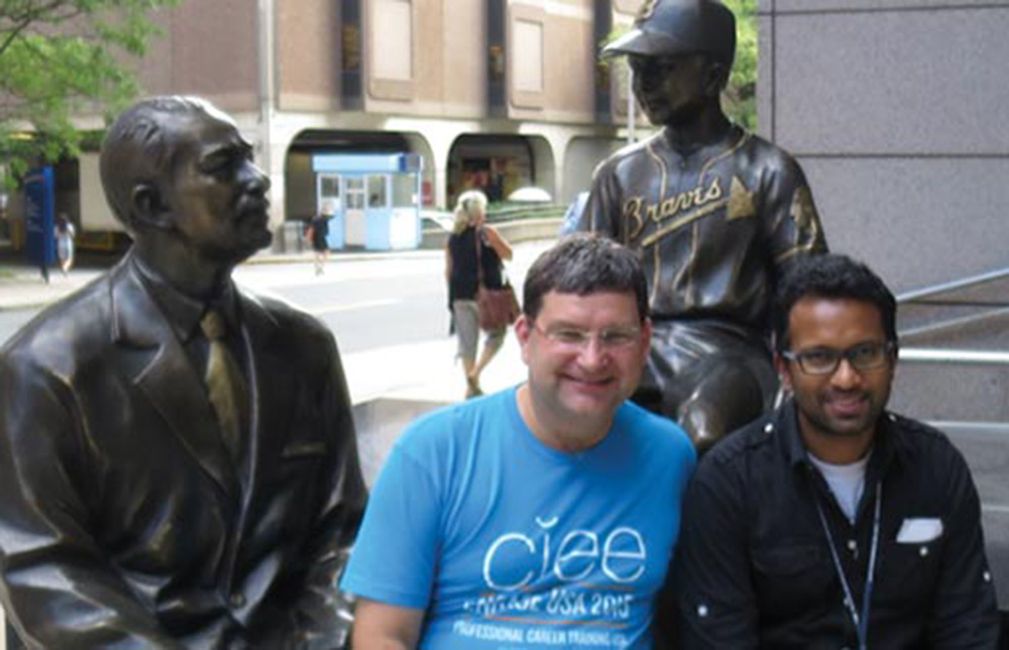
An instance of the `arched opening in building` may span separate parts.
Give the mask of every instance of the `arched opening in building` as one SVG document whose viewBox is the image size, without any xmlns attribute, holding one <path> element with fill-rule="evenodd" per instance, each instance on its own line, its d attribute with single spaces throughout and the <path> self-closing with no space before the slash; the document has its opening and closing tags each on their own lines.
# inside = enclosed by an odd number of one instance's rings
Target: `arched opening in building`
<svg viewBox="0 0 1009 650">
<path fill-rule="evenodd" d="M 316 214 L 328 215 L 326 241 L 331 249 L 356 248 L 379 250 L 416 247 L 421 241 L 421 207 L 433 203 L 433 158 L 430 146 L 420 133 L 308 130 L 299 134 L 289 147 L 285 162 L 285 212 L 288 222 L 306 222 Z"/>
<path fill-rule="evenodd" d="M 451 206 L 459 194 L 469 189 L 481 189 L 492 202 L 505 200 L 512 192 L 523 187 L 540 186 L 553 194 L 555 184 L 554 173 L 554 156 L 546 139 L 537 136 L 464 134 L 453 142 L 449 155 L 447 174 L 447 195 Z"/>
<path fill-rule="evenodd" d="M 381 132 L 324 130 L 304 130 L 296 136 L 287 151 L 285 163 L 285 214 L 287 220 L 308 221 L 319 208 L 317 197 L 317 177 L 312 164 L 313 156 L 323 154 L 360 153 L 390 154 L 411 153 L 410 143 L 402 134 Z"/>
</svg>

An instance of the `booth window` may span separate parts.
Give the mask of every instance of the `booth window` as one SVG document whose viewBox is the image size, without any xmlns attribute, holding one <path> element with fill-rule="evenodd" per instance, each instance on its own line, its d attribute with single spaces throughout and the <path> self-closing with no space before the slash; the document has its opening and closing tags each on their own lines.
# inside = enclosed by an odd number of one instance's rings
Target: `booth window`
<svg viewBox="0 0 1009 650">
<path fill-rule="evenodd" d="M 383 208 L 387 206 L 387 195 L 385 179 L 386 175 L 370 175 L 368 178 L 368 208 Z"/>
<path fill-rule="evenodd" d="M 412 174 L 400 174 L 393 176 L 392 180 L 393 190 L 393 207 L 415 207 L 417 203 L 416 190 L 416 177 Z"/>
<path fill-rule="evenodd" d="M 364 179 L 360 178 L 346 178 L 346 208 L 352 210 L 364 208 Z"/>
<path fill-rule="evenodd" d="M 324 213 L 330 214 L 339 209 L 340 185 L 340 178 L 336 175 L 319 175 L 319 190 L 318 195 L 320 202 L 319 209 Z"/>
</svg>

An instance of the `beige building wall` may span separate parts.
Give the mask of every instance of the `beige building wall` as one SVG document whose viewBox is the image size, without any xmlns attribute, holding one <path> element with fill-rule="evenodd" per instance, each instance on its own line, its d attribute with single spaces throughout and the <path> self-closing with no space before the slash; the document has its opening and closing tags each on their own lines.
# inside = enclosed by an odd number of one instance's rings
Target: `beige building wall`
<svg viewBox="0 0 1009 650">
<path fill-rule="evenodd" d="M 486 2 L 459 2 L 452 0 L 428 0 L 442 5 L 440 15 L 441 29 L 436 33 L 442 35 L 440 39 L 425 43 L 425 47 L 440 48 L 440 70 L 443 81 L 441 85 L 443 94 L 440 100 L 444 108 L 443 115 L 461 118 L 480 118 L 486 114 L 487 57 L 486 46 Z"/>
<path fill-rule="evenodd" d="M 595 121 L 594 0 L 505 0 L 499 17 L 504 34 L 507 91 L 503 117 L 488 117 L 488 10 L 496 4 L 487 0 L 360 0 L 361 105 L 352 110 L 342 104 L 343 57 L 350 28 L 343 24 L 344 0 L 185 0 L 172 9 L 159 10 L 155 17 L 165 34 L 151 42 L 149 53 L 136 64 L 144 94 L 195 94 L 204 96 L 234 116 L 243 134 L 255 145 L 257 161 L 272 180 L 273 219 L 278 226 L 285 218 L 285 198 L 290 146 L 306 130 L 400 133 L 411 142 L 411 149 L 424 155 L 425 179 L 430 183 L 437 206 L 446 207 L 449 157 L 461 135 L 525 137 L 535 159 L 535 182 L 548 188 L 561 202 L 586 184 L 584 172 L 566 180 L 567 153 L 574 138 L 598 143 L 580 151 L 606 151 L 618 136 L 623 119 Z M 619 21 L 620 3 L 638 0 L 613 0 L 612 10 Z M 81 183 L 98 183 L 97 179 L 81 178 Z"/>
<path fill-rule="evenodd" d="M 479 118 L 485 114 L 486 56 L 484 50 L 486 14 L 485 3 L 453 0 L 373 0 L 365 3 L 362 28 L 364 34 L 364 92 L 365 112 L 437 117 Z M 404 13 L 410 17 L 404 21 Z"/>
<path fill-rule="evenodd" d="M 590 0 L 512 0 L 508 8 L 507 42 L 509 101 L 508 117 L 512 119 L 558 122 L 591 123 L 594 119 L 593 4 Z M 541 38 L 539 60 L 530 55 L 531 38 L 538 28 Z M 533 90 L 531 81 L 537 78 L 541 79 L 539 90 Z"/>
<path fill-rule="evenodd" d="M 339 13 L 339 3 L 332 0 L 298 0 L 277 3 L 275 10 L 276 86 L 276 109 L 284 111 L 331 111 L 339 108 L 340 76 L 341 27 Z"/>
<path fill-rule="evenodd" d="M 159 13 L 158 21 L 165 33 L 163 37 L 155 40 L 151 49 L 139 64 L 138 70 L 144 91 L 149 94 L 197 94 L 207 98 L 229 112 L 255 111 L 258 106 L 258 74 L 259 56 L 256 0 L 190 0 L 169 11 Z"/>
<path fill-rule="evenodd" d="M 373 0 L 364 4 L 363 24 L 365 61 L 364 112 L 460 118 L 485 118 L 488 52 L 486 45 L 487 3 L 452 0 Z M 594 117 L 593 9 L 591 0 L 512 0 L 507 7 L 506 44 L 509 92 L 508 119 L 553 122 L 593 123 Z M 391 65 L 383 60 L 392 57 L 401 63 Z M 410 21 L 403 21 L 404 10 L 409 11 Z"/>
</svg>

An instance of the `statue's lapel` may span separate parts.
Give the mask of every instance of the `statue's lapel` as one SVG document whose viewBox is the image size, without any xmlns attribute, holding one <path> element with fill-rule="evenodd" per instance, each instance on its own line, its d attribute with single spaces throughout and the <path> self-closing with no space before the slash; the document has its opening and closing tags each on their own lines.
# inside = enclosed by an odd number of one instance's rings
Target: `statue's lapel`
<svg viewBox="0 0 1009 650">
<path fill-rule="evenodd" d="M 150 401 L 182 445 L 232 499 L 238 494 L 237 478 L 221 439 L 221 435 L 202 381 L 193 368 L 175 335 L 137 276 L 138 271 L 126 259 L 114 272 L 111 284 L 113 323 L 113 338 L 120 353 L 120 363 L 131 380 Z M 142 429 L 156 430 L 155 422 L 135 422 L 138 435 L 156 435 Z"/>
</svg>

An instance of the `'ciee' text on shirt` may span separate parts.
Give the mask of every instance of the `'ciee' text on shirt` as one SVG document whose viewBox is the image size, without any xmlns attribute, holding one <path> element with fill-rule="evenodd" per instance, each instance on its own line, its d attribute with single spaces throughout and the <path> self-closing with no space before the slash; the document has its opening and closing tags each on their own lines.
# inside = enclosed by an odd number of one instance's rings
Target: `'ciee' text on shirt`
<svg viewBox="0 0 1009 650">
<path fill-rule="evenodd" d="M 489 546 L 484 556 L 483 577 L 488 588 L 500 591 L 513 591 L 525 588 L 538 577 L 545 578 L 550 572 L 562 583 L 579 582 L 589 577 L 598 565 L 603 575 L 615 584 L 629 584 L 641 577 L 646 568 L 647 548 L 641 534 L 633 528 L 624 526 L 616 527 L 604 535 L 591 530 L 577 529 L 561 534 L 552 530 L 558 523 L 558 517 L 543 519 L 536 517 L 535 522 L 539 529 L 530 534 L 510 532 L 498 536 Z M 521 576 L 515 575 L 515 568 L 519 566 L 526 570 Z M 505 563 L 511 571 L 494 570 Z"/>
</svg>

